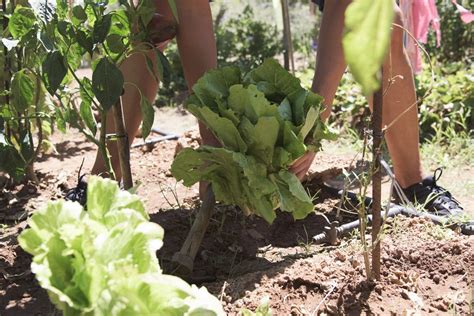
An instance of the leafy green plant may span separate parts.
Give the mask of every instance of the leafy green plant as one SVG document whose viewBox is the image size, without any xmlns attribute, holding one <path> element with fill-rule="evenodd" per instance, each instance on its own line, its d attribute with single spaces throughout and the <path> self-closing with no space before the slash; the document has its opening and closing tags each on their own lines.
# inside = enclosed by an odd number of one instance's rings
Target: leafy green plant
<svg viewBox="0 0 474 316">
<path fill-rule="evenodd" d="M 29 222 L 30 227 L 21 233 L 19 240 L 21 247 L 33 256 L 32 270 L 42 287 L 46 289 L 52 302 L 66 315 L 225 315 L 217 298 L 208 293 L 206 289 L 189 285 L 178 277 L 162 274 L 155 252 L 162 246 L 163 230 L 158 224 L 151 223 L 142 203 L 137 196 L 121 190 L 114 181 L 91 176 L 88 187 L 87 213 L 79 204 L 62 200 L 50 203 L 32 216 Z"/>
<path fill-rule="evenodd" d="M 150 35 L 146 27 L 152 19 L 155 10 L 153 2 L 149 0 L 142 0 L 136 4 L 127 2 L 86 0 L 83 4 L 70 7 L 67 0 L 58 0 L 55 5 L 47 1 L 13 6 L 5 37 L 2 41 L 6 47 L 23 53 L 16 56 L 18 68 L 11 78 L 11 91 L 7 91 L 12 97 L 12 102 L 2 106 L 3 128 L 0 132 L 2 136 L 2 161 L 15 154 L 12 145 L 20 157 L 32 152 L 31 140 L 28 117 L 17 117 L 16 113 L 38 117 L 42 116 L 40 102 L 44 89 L 59 104 L 54 109 L 56 124 L 60 130 L 65 130 L 66 124 L 79 129 L 92 142 L 98 146 L 105 159 L 109 173 L 113 176 L 106 145 L 106 113 L 113 108 L 120 108 L 120 100 L 125 82 L 119 67 L 128 56 L 136 53 L 143 54 L 150 72 L 156 77 L 162 77 L 165 70 L 164 56 L 148 42 Z M 153 120 L 153 109 L 148 100 L 142 96 L 140 104 L 144 118 L 142 134 L 145 138 L 149 134 Z M 85 57 L 91 58 L 93 70 L 92 80 L 77 77 L 76 71 Z M 16 120 L 20 137 L 13 138 L 16 142 L 12 142 L 12 132 Z M 93 114 L 94 110 L 101 114 L 101 124 L 99 129 Z M 23 149 L 22 143 L 31 143 L 27 149 Z M 6 117 L 12 118 L 13 122 L 4 123 Z M 75 89 L 70 85 L 71 81 L 75 82 Z M 123 135 L 116 135 L 119 142 Z M 21 171 L 17 166 L 9 168 Z M 37 123 L 39 130 L 43 124 Z"/>
<path fill-rule="evenodd" d="M 436 3 L 440 20 L 440 27 L 442 34 L 442 42 L 440 46 L 437 46 L 435 33 L 433 31 L 428 38 L 428 43 L 426 44 L 426 48 L 430 55 L 443 62 L 447 63 L 457 61 L 462 61 L 466 64 L 472 63 L 472 59 L 473 55 L 472 48 L 474 45 L 474 25 L 471 23 L 466 24 L 462 22 L 458 11 L 451 1 L 437 0 Z M 467 0 L 461 0 L 457 2 L 462 5 L 467 9 L 472 11 L 474 7 L 474 2 Z"/>
<path fill-rule="evenodd" d="M 203 146 L 195 150 L 187 148 L 180 152 L 175 159 L 171 168 L 172 174 L 186 186 L 190 186 L 199 181 L 210 181 L 217 200 L 230 204 L 238 205 L 247 214 L 253 213 L 261 216 L 270 223 L 274 220 L 276 207 L 292 213 L 295 219 L 305 218 L 313 209 L 312 201 L 295 175 L 288 171 L 289 166 L 308 150 L 316 152 L 321 148 L 321 139 L 332 139 L 336 137 L 321 120 L 319 116 L 322 109 L 321 97 L 301 87 L 299 80 L 287 72 L 274 60 L 269 59 L 243 77 L 238 67 L 226 67 L 206 73 L 193 87 L 194 94 L 187 101 L 186 108 L 209 128 L 221 143 L 223 148 Z"/>
<path fill-rule="evenodd" d="M 244 308 L 240 311 L 240 315 L 243 316 L 271 316 L 273 315 L 272 310 L 270 307 L 270 301 L 268 296 L 267 296 L 263 298 L 262 299 L 260 303 L 260 304 L 254 312 Z"/>
</svg>

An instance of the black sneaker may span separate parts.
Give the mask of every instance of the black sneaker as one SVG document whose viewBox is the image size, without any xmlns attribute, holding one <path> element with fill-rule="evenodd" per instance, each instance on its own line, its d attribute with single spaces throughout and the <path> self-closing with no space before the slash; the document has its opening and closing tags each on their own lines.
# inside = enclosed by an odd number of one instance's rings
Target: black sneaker
<svg viewBox="0 0 474 316">
<path fill-rule="evenodd" d="M 71 189 L 67 192 L 65 196 L 65 200 L 74 201 L 72 202 L 77 202 L 83 206 L 86 206 L 87 198 L 87 183 L 85 177 L 85 175 L 83 175 L 79 177 L 77 186 L 75 188 Z"/>
<path fill-rule="evenodd" d="M 437 181 L 442 176 L 442 168 L 435 169 L 434 175 L 423 179 L 421 183 L 417 183 L 403 190 L 409 201 L 415 204 L 419 204 L 423 205 L 425 210 L 438 216 L 453 217 L 458 217 L 463 215 L 464 211 L 460 204 L 456 199 L 452 197 L 451 193 L 445 189 L 437 185 Z"/>
</svg>

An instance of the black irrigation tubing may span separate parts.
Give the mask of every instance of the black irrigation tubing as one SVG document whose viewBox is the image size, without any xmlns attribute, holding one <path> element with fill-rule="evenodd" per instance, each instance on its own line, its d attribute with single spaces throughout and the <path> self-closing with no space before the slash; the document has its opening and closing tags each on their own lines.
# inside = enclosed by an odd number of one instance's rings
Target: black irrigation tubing
<svg viewBox="0 0 474 316">
<path fill-rule="evenodd" d="M 464 235 L 474 235 L 474 221 L 471 221 L 463 223 L 458 223 L 454 222 L 449 218 L 432 214 L 425 212 L 419 212 L 412 208 L 393 204 L 388 211 L 386 215 L 387 217 L 393 217 L 397 215 L 404 215 L 410 217 L 421 217 L 428 218 L 436 224 L 455 228 L 459 227 Z M 330 226 L 326 226 L 324 232 L 313 237 L 313 242 L 316 244 L 326 243 L 333 244 L 337 243 L 337 238 L 355 229 L 359 228 L 360 220 L 355 221 L 338 226 L 338 222 L 333 222 Z M 342 198 L 343 191 L 331 187 L 325 186 L 324 190 L 329 192 Z M 358 195 L 352 192 L 346 192 L 345 197 L 354 202 L 359 203 L 359 199 Z M 364 197 L 364 204 L 369 207 L 372 203 L 372 199 L 369 197 Z M 371 223 L 372 219 L 372 215 L 367 215 L 367 222 Z"/>
</svg>

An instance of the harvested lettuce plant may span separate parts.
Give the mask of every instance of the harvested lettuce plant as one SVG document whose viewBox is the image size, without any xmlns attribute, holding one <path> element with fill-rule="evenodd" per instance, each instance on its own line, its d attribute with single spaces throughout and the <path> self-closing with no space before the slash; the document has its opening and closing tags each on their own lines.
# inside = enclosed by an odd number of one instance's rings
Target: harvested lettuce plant
<svg viewBox="0 0 474 316">
<path fill-rule="evenodd" d="M 87 212 L 77 203 L 62 201 L 52 202 L 34 214 L 29 222 L 29 227 L 19 237 L 20 246 L 33 256 L 32 271 L 42 287 L 46 289 L 51 300 L 64 315 L 185 315 L 224 315 L 220 302 L 203 288 L 191 286 L 177 277 L 162 274 L 155 252 L 162 246 L 163 230 L 158 224 L 151 223 L 142 203 L 135 195 L 119 190 L 116 182 L 92 176 L 89 180 L 88 191 Z"/>
<path fill-rule="evenodd" d="M 222 145 L 222 148 L 202 146 L 195 150 L 187 148 L 181 151 L 174 161 L 171 170 L 177 180 L 183 180 L 184 185 L 190 186 L 199 181 L 210 181 L 217 200 L 225 203 L 238 205 L 246 214 L 255 213 L 271 223 L 275 217 L 275 209 L 279 207 L 283 210 L 291 213 L 295 219 L 301 219 L 307 216 L 313 209 L 312 201 L 296 176 L 288 171 L 290 165 L 308 151 L 318 151 L 321 147 L 321 140 L 336 137 L 320 119 L 320 113 L 323 109 L 321 97 L 303 88 L 299 80 L 290 74 L 274 60 L 266 60 L 263 64 L 243 77 L 238 67 L 226 67 L 207 72 L 193 87 L 194 94 L 186 101 L 187 109 L 210 129 Z"/>
</svg>

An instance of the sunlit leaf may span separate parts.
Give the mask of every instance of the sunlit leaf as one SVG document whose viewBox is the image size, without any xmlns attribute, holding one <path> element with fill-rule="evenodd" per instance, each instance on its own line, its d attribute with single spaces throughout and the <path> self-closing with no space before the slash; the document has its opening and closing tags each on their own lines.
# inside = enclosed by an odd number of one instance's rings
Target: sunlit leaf
<svg viewBox="0 0 474 316">
<path fill-rule="evenodd" d="M 25 69 L 16 72 L 13 76 L 11 87 L 13 98 L 12 102 L 16 110 L 21 113 L 25 111 L 33 103 L 34 93 L 34 83 L 32 79 L 28 75 Z"/>
<path fill-rule="evenodd" d="M 391 30 L 391 24 L 393 20 L 394 13 L 393 0 L 354 0 L 347 9 L 345 15 L 345 33 L 343 37 L 343 44 L 345 59 L 355 79 L 362 87 L 363 92 L 368 96 L 380 87 L 379 71 L 385 59 L 389 46 Z"/>
</svg>

